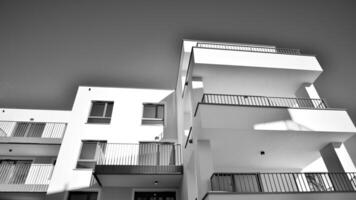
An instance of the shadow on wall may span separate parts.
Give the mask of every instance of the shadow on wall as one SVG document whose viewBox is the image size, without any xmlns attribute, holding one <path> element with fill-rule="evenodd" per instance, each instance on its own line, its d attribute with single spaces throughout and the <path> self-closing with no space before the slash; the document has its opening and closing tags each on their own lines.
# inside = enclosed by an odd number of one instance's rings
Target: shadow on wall
<svg viewBox="0 0 356 200">
<path fill-rule="evenodd" d="M 176 140 L 177 138 L 177 125 L 176 123 L 177 119 L 175 99 L 175 92 L 172 92 L 172 93 L 160 101 L 160 103 L 165 103 L 166 107 L 165 110 L 166 116 L 166 120 L 165 125 L 163 131 L 163 140 Z"/>
<path fill-rule="evenodd" d="M 262 123 L 255 124 L 254 127 L 255 130 L 285 130 L 302 131 L 311 131 L 313 130 L 305 126 L 291 120 L 281 120 L 279 121 L 274 121 Z"/>
</svg>

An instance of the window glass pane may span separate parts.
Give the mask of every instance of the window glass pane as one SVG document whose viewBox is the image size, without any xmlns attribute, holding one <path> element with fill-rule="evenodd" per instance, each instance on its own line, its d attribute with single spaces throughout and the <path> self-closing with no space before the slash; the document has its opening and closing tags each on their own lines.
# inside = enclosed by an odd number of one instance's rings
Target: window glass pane
<svg viewBox="0 0 356 200">
<path fill-rule="evenodd" d="M 82 146 L 81 154 L 80 155 L 80 159 L 84 159 L 91 160 L 95 158 L 96 149 L 97 147 L 97 143 L 91 142 L 84 142 Z"/>
<path fill-rule="evenodd" d="M 103 116 L 104 114 L 105 103 L 103 102 L 93 102 L 90 114 L 90 116 Z"/>
<path fill-rule="evenodd" d="M 240 175 L 236 175 L 234 176 L 235 180 L 235 191 L 238 192 L 260 192 L 259 186 L 258 184 L 257 175 L 251 174 L 252 175 L 246 174 L 242 174 Z"/>
<path fill-rule="evenodd" d="M 97 200 L 97 193 L 92 193 L 94 192 L 90 193 L 89 194 L 88 200 Z"/>
<path fill-rule="evenodd" d="M 68 200 L 96 200 L 97 198 L 97 192 L 70 192 L 69 195 Z"/>
<path fill-rule="evenodd" d="M 26 122 L 21 122 L 17 123 L 17 125 L 12 135 L 14 137 L 24 137 L 30 124 Z"/>
<path fill-rule="evenodd" d="M 32 123 L 30 126 L 29 131 L 28 129 L 27 137 L 41 137 L 44 130 L 46 124 L 44 123 Z"/>
<path fill-rule="evenodd" d="M 156 114 L 157 118 L 162 119 L 164 119 L 164 105 L 157 105 L 157 113 Z"/>
<path fill-rule="evenodd" d="M 106 117 L 111 117 L 113 108 L 113 102 L 108 102 L 107 105 L 105 116 Z"/>
<path fill-rule="evenodd" d="M 143 118 L 155 118 L 156 112 L 156 110 L 155 105 L 147 104 L 145 104 L 144 107 L 143 114 Z"/>
</svg>

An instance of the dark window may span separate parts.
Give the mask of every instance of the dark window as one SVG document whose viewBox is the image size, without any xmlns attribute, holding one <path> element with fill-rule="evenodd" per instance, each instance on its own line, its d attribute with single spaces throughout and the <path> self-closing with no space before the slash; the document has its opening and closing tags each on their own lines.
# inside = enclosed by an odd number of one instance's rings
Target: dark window
<svg viewBox="0 0 356 200">
<path fill-rule="evenodd" d="M 82 145 L 82 148 L 80 154 L 79 159 L 77 163 L 77 168 L 94 168 L 97 163 L 104 155 L 106 144 L 106 142 L 102 141 L 84 141 Z"/>
<path fill-rule="evenodd" d="M 143 104 L 143 111 L 142 124 L 164 124 L 164 106 L 165 105 L 161 104 L 145 103 L 147 104 Z"/>
<path fill-rule="evenodd" d="M 93 100 L 92 105 L 88 119 L 87 123 L 96 123 L 109 124 L 111 120 L 111 118 L 113 107 L 114 102 L 95 101 L 94 102 Z"/>
<path fill-rule="evenodd" d="M 0 174 L 2 174 L 0 177 L 0 184 L 24 184 L 25 182 L 31 166 L 32 161 L 28 160 L 0 160 Z"/>
<path fill-rule="evenodd" d="M 46 123 L 42 123 L 24 122 L 19 122 L 17 123 L 12 135 L 14 137 L 41 137 L 45 127 Z"/>
<path fill-rule="evenodd" d="M 175 192 L 135 192 L 134 196 L 134 200 L 175 200 L 176 198 Z"/>
<path fill-rule="evenodd" d="M 97 200 L 98 194 L 97 192 L 69 192 L 68 200 Z"/>
</svg>

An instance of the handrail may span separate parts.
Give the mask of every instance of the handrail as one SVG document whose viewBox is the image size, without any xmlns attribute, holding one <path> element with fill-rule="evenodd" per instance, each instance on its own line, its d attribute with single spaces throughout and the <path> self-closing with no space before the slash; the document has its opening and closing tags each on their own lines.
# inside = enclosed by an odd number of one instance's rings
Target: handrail
<svg viewBox="0 0 356 200">
<path fill-rule="evenodd" d="M 218 43 L 202 42 L 198 42 L 196 46 L 197 47 L 203 48 L 218 49 L 226 50 L 243 51 L 251 52 L 270 53 L 278 54 L 297 55 L 301 55 L 301 51 L 298 49 L 284 48 L 272 47 L 262 46 L 250 45 L 234 44 Z"/>
<path fill-rule="evenodd" d="M 98 165 L 123 165 L 146 166 L 155 166 L 182 165 L 181 148 L 180 144 L 176 144 L 160 142 L 151 142 L 153 143 L 146 142 L 148 143 L 133 144 L 129 144 L 111 143 L 105 144 L 99 152 L 98 160 L 97 161 Z"/>
<path fill-rule="evenodd" d="M 64 135 L 65 130 L 67 125 L 67 123 L 50 122 L 34 122 L 12 121 L 0 121 L 0 137 L 24 137 L 47 138 L 62 138 Z"/>
<path fill-rule="evenodd" d="M 276 107 L 297 108 L 320 109 L 327 109 L 328 107 L 324 99 L 319 99 L 298 98 L 286 97 L 273 97 L 263 96 L 241 95 L 219 94 L 211 94 L 205 93 L 202 98 L 201 103 L 210 104 L 234 105 L 250 106 L 271 107 Z"/>
<path fill-rule="evenodd" d="M 214 173 L 210 179 L 212 191 L 219 191 L 241 193 L 254 193 L 287 192 L 356 192 L 356 172 L 341 173 L 327 172 L 296 173 L 292 172 L 290 173 Z"/>
</svg>

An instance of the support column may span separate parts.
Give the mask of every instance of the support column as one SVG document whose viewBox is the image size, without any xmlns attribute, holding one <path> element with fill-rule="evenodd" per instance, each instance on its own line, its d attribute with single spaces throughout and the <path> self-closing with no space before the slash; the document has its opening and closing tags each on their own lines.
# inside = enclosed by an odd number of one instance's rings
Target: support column
<svg viewBox="0 0 356 200">
<path fill-rule="evenodd" d="M 353 186 L 352 186 L 351 182 L 345 173 L 344 167 L 343 166 L 339 158 L 335 149 L 340 147 L 342 143 L 338 142 L 334 142 L 336 143 L 330 143 L 324 147 L 320 150 L 320 153 L 328 170 L 329 173 L 330 171 L 329 177 L 331 181 L 335 191 L 349 191 L 353 190 Z"/>
<path fill-rule="evenodd" d="M 210 141 L 206 140 L 198 140 L 197 143 L 197 157 L 196 162 L 197 160 L 196 167 L 197 165 L 198 183 L 198 199 L 202 199 L 207 192 L 210 191 L 211 187 L 210 178 L 214 171 L 213 163 L 212 152 Z"/>
</svg>

